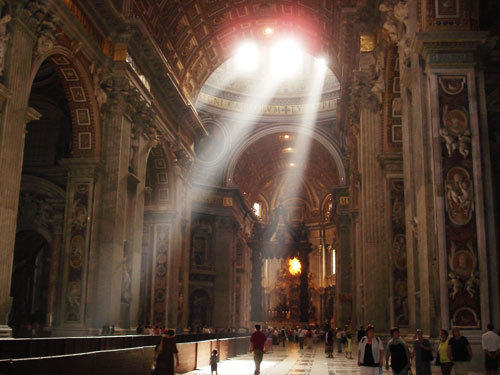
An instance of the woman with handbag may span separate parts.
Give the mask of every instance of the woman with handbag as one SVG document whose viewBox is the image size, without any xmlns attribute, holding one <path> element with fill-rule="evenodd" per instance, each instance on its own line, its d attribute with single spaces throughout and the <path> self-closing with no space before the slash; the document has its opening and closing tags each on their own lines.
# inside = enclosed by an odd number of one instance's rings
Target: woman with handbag
<svg viewBox="0 0 500 375">
<path fill-rule="evenodd" d="M 440 336 L 440 342 L 438 348 L 436 361 L 436 365 L 440 365 L 442 375 L 450 375 L 453 365 L 453 363 L 448 355 L 448 350 L 449 342 L 448 331 L 442 328 Z"/>
<path fill-rule="evenodd" d="M 413 350 L 412 357 L 415 357 L 416 371 L 416 375 L 431 375 L 431 361 L 433 360 L 432 347 L 429 341 L 423 337 L 423 332 L 420 328 L 417 331 L 417 338 L 413 346 Z"/>
</svg>

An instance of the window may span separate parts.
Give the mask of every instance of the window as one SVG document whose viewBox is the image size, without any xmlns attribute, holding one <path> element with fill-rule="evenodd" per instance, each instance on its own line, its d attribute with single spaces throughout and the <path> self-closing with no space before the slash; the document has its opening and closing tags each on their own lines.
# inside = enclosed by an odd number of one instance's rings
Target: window
<svg viewBox="0 0 500 375">
<path fill-rule="evenodd" d="M 261 203 L 257 202 L 255 204 L 254 202 L 253 208 L 254 212 L 257 217 L 261 217 L 262 212 L 261 209 Z"/>
</svg>

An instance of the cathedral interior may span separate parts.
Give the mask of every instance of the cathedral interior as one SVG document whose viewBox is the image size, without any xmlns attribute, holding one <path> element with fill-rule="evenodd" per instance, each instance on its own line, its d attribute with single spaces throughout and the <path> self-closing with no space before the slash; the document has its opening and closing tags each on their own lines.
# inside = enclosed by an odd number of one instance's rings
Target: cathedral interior
<svg viewBox="0 0 500 375">
<path fill-rule="evenodd" d="M 427 337 L 438 338 L 441 329 L 461 328 L 480 352 L 480 335 L 491 322 L 500 327 L 499 241 L 500 209 L 500 2 L 493 0 L 0 0 L 0 337 L 29 337 L 35 329 L 40 337 L 91 336 L 112 325 L 119 334 L 135 333 L 137 325 L 168 327 L 187 333 L 209 328 L 251 329 L 256 322 L 269 326 L 358 326 L 373 323 L 380 334 L 395 326 L 408 334 L 421 327 Z"/>
</svg>

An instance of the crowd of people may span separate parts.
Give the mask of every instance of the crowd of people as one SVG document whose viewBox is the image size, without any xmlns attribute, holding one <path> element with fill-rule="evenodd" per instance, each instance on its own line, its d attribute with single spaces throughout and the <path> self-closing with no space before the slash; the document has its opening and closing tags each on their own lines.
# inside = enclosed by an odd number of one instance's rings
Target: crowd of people
<svg viewBox="0 0 500 375">
<path fill-rule="evenodd" d="M 456 375 L 467 375 L 473 354 L 469 340 L 463 335 L 458 328 L 453 328 L 451 336 L 445 328 L 441 330 L 439 343 L 433 346 L 429 340 L 424 337 L 424 332 L 418 328 L 412 344 L 408 345 L 404 338 L 400 337 L 400 330 L 396 327 L 391 329 L 389 341 L 385 345 L 382 338 L 375 335 L 375 329 L 374 325 L 368 325 L 365 329 L 361 326 L 356 335 L 358 348 L 357 355 L 357 361 L 361 375 L 381 375 L 384 363 L 387 370 L 392 369 L 393 375 L 407 375 L 411 373 L 412 361 L 414 360 L 416 375 L 431 375 L 431 365 L 439 366 L 441 371 L 442 375 L 450 375 L 453 368 Z M 346 358 L 352 359 L 353 337 L 349 326 L 342 328 L 333 329 L 329 327 L 322 329 L 312 327 L 280 328 L 268 328 L 263 331 L 260 325 L 255 325 L 255 330 L 250 339 L 250 350 L 253 354 L 255 365 L 255 375 L 260 374 L 260 367 L 265 353 L 272 352 L 273 345 L 280 345 L 284 347 L 289 343 L 296 343 L 301 350 L 309 350 L 319 343 L 324 342 L 326 356 L 332 359 L 335 345 L 338 354 L 345 352 Z M 166 329 L 162 334 L 160 327 L 161 340 L 155 351 L 155 374 L 160 375 L 174 374 L 174 368 L 179 361 L 177 348 L 175 342 L 175 331 Z M 482 335 L 482 346 L 484 353 L 484 363 L 486 375 L 497 375 L 498 371 L 500 355 L 500 337 L 494 330 L 493 324 L 489 324 L 487 332 Z M 211 354 L 210 362 L 212 374 L 217 374 L 217 366 L 218 358 L 217 353 L 215 349 Z"/>
<path fill-rule="evenodd" d="M 384 364 L 387 370 L 392 369 L 393 375 L 407 375 L 411 372 L 412 362 L 414 360 L 416 375 L 431 375 L 431 365 L 440 367 L 442 375 L 450 375 L 453 368 L 456 375 L 468 375 L 469 365 L 473 354 L 469 340 L 461 333 L 459 328 L 453 328 L 451 336 L 445 328 L 441 330 L 439 343 L 433 346 L 429 340 L 424 337 L 424 333 L 421 329 L 417 329 L 413 343 L 409 346 L 400 335 L 399 329 L 395 327 L 390 332 L 390 338 L 385 345 L 383 339 L 375 335 L 375 329 L 374 325 L 368 325 L 365 330 L 362 326 L 357 333 L 358 354 L 357 360 L 361 375 L 381 375 Z M 273 345 L 281 344 L 285 346 L 287 341 L 298 343 L 300 350 L 311 349 L 314 344 L 324 341 L 327 358 L 333 358 L 334 346 L 340 355 L 344 350 L 346 358 L 352 359 L 353 336 L 349 326 L 342 328 L 332 329 L 328 327 L 322 330 L 310 327 L 284 328 L 269 328 L 262 333 L 260 325 L 255 325 L 255 331 L 250 339 L 251 345 L 250 350 L 254 353 L 255 369 L 255 375 L 260 374 L 260 366 L 264 353 L 271 352 Z M 494 330 L 493 324 L 488 324 L 488 331 L 482 335 L 482 346 L 484 353 L 484 367 L 487 375 L 497 375 L 499 366 L 500 352 L 500 337 Z"/>
</svg>

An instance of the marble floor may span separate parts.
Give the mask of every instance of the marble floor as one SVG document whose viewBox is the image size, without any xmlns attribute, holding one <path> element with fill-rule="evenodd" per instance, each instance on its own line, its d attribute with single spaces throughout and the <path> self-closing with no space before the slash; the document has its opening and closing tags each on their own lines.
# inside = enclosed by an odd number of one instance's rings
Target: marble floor
<svg viewBox="0 0 500 375">
<path fill-rule="evenodd" d="M 317 345 L 310 349 L 299 350 L 298 344 L 288 344 L 286 348 L 274 346 L 272 353 L 265 354 L 261 367 L 261 375 L 296 375 L 300 374 L 309 375 L 342 375 L 359 374 L 359 369 L 355 360 L 346 359 L 343 354 L 336 354 L 334 359 L 327 359 L 324 353 L 324 346 L 321 344 Z M 218 375 L 252 375 L 254 370 L 253 358 L 251 354 L 246 354 L 226 361 L 220 362 L 218 366 Z M 190 373 L 190 375 L 205 375 L 210 374 L 210 368 L 206 367 Z"/>
</svg>

